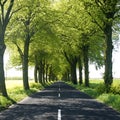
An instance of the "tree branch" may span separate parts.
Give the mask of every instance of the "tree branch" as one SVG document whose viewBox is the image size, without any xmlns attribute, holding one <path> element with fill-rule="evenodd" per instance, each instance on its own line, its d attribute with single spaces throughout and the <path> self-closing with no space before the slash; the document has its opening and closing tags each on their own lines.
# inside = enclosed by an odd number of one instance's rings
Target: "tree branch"
<svg viewBox="0 0 120 120">
<path fill-rule="evenodd" d="M 102 9 L 103 14 L 106 14 L 104 9 L 101 7 L 105 5 L 103 4 L 102 3 L 100 0 L 95 0 L 96 5 L 100 8 L 101 11 Z"/>
<path fill-rule="evenodd" d="M 15 10 L 10 14 L 9 19 L 10 20 L 14 13 L 15 13 L 22 9 L 22 8 L 23 7 L 19 8 L 16 10 Z"/>
<path fill-rule="evenodd" d="M 4 25 L 5 29 L 10 19 L 9 16 L 13 6 L 14 2 L 14 0 L 10 0 L 10 2 L 9 6 L 7 10 L 7 12 L 5 16 L 5 27 Z"/>
<path fill-rule="evenodd" d="M 63 54 L 68 62 L 71 64 L 71 62 L 65 50 L 63 50 Z"/>
<path fill-rule="evenodd" d="M 21 49 L 17 43 L 15 42 L 13 42 L 16 46 L 20 55 L 20 56 L 22 60 L 24 55 Z"/>
<path fill-rule="evenodd" d="M 4 20 L 4 5 L 2 4 L 0 4 L 1 8 L 1 20 L 3 26 Z"/>
<path fill-rule="evenodd" d="M 6 0 L 4 0 L 3 3 L 3 5 L 8 1 Z"/>
<path fill-rule="evenodd" d="M 87 12 L 91 17 L 93 20 L 93 22 L 97 24 L 102 31 L 103 31 L 103 28 L 102 27 L 91 14 L 91 13 L 87 11 Z"/>
</svg>

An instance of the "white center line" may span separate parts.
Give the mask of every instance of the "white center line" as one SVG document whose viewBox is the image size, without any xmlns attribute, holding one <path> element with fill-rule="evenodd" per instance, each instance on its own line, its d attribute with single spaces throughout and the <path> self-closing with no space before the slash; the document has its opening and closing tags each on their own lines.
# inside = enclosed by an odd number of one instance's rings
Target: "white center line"
<svg viewBox="0 0 120 120">
<path fill-rule="evenodd" d="M 61 96 L 59 92 L 58 95 L 59 98 Z"/>
<path fill-rule="evenodd" d="M 58 120 L 61 120 L 61 109 L 58 109 Z"/>
<path fill-rule="evenodd" d="M 60 92 L 60 87 L 59 90 Z"/>
</svg>

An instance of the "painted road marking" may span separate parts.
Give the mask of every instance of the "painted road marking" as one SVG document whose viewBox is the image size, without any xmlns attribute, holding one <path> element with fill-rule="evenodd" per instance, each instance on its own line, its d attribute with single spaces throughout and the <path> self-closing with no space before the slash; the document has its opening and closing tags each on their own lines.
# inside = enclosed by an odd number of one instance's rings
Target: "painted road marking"
<svg viewBox="0 0 120 120">
<path fill-rule="evenodd" d="M 61 120 L 61 109 L 58 109 L 58 120 Z"/>
<path fill-rule="evenodd" d="M 58 93 L 58 97 L 61 97 L 60 93 Z"/>
<path fill-rule="evenodd" d="M 60 90 L 60 83 L 59 85 L 59 92 Z"/>
<path fill-rule="evenodd" d="M 60 87 L 59 90 L 60 92 Z"/>
</svg>

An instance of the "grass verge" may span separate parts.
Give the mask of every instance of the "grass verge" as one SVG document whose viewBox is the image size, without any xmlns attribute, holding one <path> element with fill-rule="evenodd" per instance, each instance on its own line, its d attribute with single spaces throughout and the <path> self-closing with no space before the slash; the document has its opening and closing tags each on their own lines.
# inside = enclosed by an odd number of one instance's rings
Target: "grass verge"
<svg viewBox="0 0 120 120">
<path fill-rule="evenodd" d="M 7 108 L 14 103 L 16 103 L 23 99 L 24 98 L 33 94 L 38 91 L 42 89 L 45 89 L 43 88 L 49 84 L 44 85 L 38 84 L 40 83 L 34 83 L 32 80 L 30 83 L 30 90 L 25 91 L 23 88 L 22 84 L 22 80 L 7 80 L 6 83 L 8 93 L 9 97 L 10 98 L 6 98 L 0 95 L 0 111 L 1 111 Z"/>
<path fill-rule="evenodd" d="M 104 91 L 105 87 L 103 83 L 103 80 L 91 80 L 90 83 L 90 87 L 86 87 L 83 85 L 79 86 L 81 85 L 74 85 L 70 82 L 68 82 L 68 84 L 81 91 L 84 92 L 89 95 L 93 98 L 97 99 L 97 100 L 106 104 L 116 110 L 120 112 L 120 86 L 119 88 L 120 84 L 120 80 L 114 80 L 112 87 L 111 85 L 111 89 L 110 93 L 105 93 Z"/>
</svg>

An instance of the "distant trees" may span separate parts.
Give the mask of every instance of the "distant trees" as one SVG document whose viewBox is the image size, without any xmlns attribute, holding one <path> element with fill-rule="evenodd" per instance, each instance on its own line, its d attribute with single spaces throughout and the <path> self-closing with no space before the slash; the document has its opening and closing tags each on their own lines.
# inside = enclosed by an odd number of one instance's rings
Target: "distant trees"
<svg viewBox="0 0 120 120">
<path fill-rule="evenodd" d="M 85 8 L 84 10 L 84 6 L 83 2 L 79 1 L 76 2 L 72 1 L 64 1 L 62 5 L 61 4 L 61 9 L 59 9 L 61 13 L 63 16 L 59 18 L 59 21 L 55 24 L 56 28 L 55 28 L 57 32 L 57 36 L 60 37 L 61 42 L 63 51 L 64 51 L 64 55 L 70 66 L 71 66 L 75 66 L 70 68 L 71 74 L 70 74 L 72 82 L 76 84 L 77 84 L 76 75 L 76 71 L 77 65 L 79 62 L 80 79 L 79 81 L 81 85 L 82 83 L 82 69 L 84 66 L 85 78 L 85 85 L 88 86 L 89 86 L 89 62 L 92 61 L 92 62 L 95 61 L 97 62 L 96 65 L 99 63 L 93 55 L 97 54 L 97 56 L 101 57 L 103 54 L 103 49 L 100 45 L 99 47 L 99 40 L 97 40 L 99 36 L 98 33 L 100 33 L 99 30 L 98 26 L 93 23 L 91 17 L 87 14 Z M 104 44 L 103 39 L 101 40 L 101 44 Z M 93 48 L 97 50 L 96 51 L 92 51 Z M 95 44 L 95 45 L 93 44 L 94 42 Z M 98 49 L 95 48 L 97 47 Z M 95 59 L 92 58 L 94 57 Z M 103 64 L 98 64 L 101 65 Z M 94 37 L 95 36 L 97 37 Z M 99 51 L 101 52 L 98 52 Z M 73 64 L 74 62 L 74 65 Z"/>
</svg>

